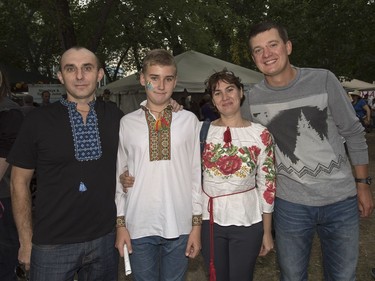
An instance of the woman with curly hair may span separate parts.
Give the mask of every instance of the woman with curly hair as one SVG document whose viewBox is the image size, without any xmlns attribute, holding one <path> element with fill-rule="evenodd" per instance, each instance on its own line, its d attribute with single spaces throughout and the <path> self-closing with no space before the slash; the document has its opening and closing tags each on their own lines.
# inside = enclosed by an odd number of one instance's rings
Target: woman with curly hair
<svg viewBox="0 0 375 281">
<path fill-rule="evenodd" d="M 252 280 L 257 257 L 266 255 L 273 247 L 273 239 L 271 231 L 273 206 L 275 194 L 275 182 L 274 153 L 272 137 L 268 130 L 262 125 L 248 121 L 242 117 L 240 107 L 244 97 L 244 88 L 239 78 L 232 72 L 224 69 L 210 76 L 206 82 L 206 90 L 210 95 L 213 103 L 221 117 L 210 124 L 204 146 L 202 157 L 202 167 L 204 199 L 203 206 L 202 251 L 210 276 L 210 280 Z"/>
</svg>

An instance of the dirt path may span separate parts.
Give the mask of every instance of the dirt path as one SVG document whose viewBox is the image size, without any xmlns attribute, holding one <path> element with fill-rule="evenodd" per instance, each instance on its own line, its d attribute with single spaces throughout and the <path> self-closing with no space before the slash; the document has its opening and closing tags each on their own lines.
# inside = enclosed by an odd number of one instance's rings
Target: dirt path
<svg viewBox="0 0 375 281">
<path fill-rule="evenodd" d="M 367 219 L 361 219 L 360 224 L 360 256 L 357 269 L 357 281 L 369 281 L 373 280 L 370 274 L 371 267 L 375 267 L 375 215 L 373 215 Z M 254 281 L 278 281 L 279 273 L 276 261 L 275 253 L 270 253 L 267 257 L 259 258 L 257 263 Z M 317 239 L 315 239 L 312 252 L 309 269 L 309 280 L 314 281 L 319 281 L 323 280 L 321 261 L 321 256 L 320 247 Z M 190 262 L 186 281 L 204 281 L 208 280 L 203 266 L 203 261 L 201 255 L 198 258 Z M 370 162 L 369 169 L 369 174 L 375 179 L 375 130 L 373 132 L 367 135 L 367 139 L 369 147 Z M 119 281 L 132 281 L 131 276 L 125 278 L 123 274 L 123 267 L 122 262 L 120 262 L 119 273 Z M 375 192 L 375 182 L 371 187 L 374 196 Z"/>
</svg>

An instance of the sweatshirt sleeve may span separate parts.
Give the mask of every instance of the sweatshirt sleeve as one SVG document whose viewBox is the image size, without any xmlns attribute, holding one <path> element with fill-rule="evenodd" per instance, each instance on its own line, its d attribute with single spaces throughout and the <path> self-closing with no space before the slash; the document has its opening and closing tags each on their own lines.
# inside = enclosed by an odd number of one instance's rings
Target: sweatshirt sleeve
<svg viewBox="0 0 375 281">
<path fill-rule="evenodd" d="M 368 164 L 368 147 L 366 142 L 364 129 L 356 115 L 353 107 L 345 90 L 334 74 L 328 71 L 327 74 L 327 88 L 329 108 L 339 133 L 345 140 L 351 162 L 354 165 Z"/>
</svg>

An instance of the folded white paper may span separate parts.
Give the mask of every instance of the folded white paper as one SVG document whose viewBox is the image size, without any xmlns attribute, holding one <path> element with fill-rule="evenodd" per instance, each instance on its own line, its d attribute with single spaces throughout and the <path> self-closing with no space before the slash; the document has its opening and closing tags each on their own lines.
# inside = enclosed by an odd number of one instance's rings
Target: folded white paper
<svg viewBox="0 0 375 281">
<path fill-rule="evenodd" d="M 127 250 L 127 246 L 128 245 L 124 244 L 124 258 L 125 270 L 125 274 L 126 276 L 131 274 L 132 273 L 129 257 L 128 248 Z"/>
</svg>

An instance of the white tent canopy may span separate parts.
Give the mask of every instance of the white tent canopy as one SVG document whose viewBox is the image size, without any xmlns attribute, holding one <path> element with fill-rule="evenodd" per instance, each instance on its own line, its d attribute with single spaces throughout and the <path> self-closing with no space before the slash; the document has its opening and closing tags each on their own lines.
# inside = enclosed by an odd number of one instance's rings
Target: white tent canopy
<svg viewBox="0 0 375 281">
<path fill-rule="evenodd" d="M 375 84 L 368 83 L 357 79 L 353 79 L 349 81 L 343 81 L 342 84 L 343 87 L 349 90 L 375 90 Z"/>
<path fill-rule="evenodd" d="M 243 84 L 247 86 L 257 83 L 263 78 L 263 74 L 231 63 L 203 54 L 195 51 L 189 51 L 176 56 L 175 59 L 177 64 L 178 74 L 178 80 L 175 92 L 181 92 L 185 90 L 190 93 L 203 93 L 205 88 L 204 86 L 204 82 L 213 72 L 222 70 L 225 66 L 230 71 L 232 71 L 241 78 Z M 142 86 L 140 84 L 136 74 L 133 74 L 124 78 L 109 84 L 104 87 L 110 89 L 112 93 L 123 93 L 129 91 L 142 90 Z"/>
<path fill-rule="evenodd" d="M 188 51 L 175 57 L 177 65 L 177 85 L 175 91 L 175 93 L 184 93 L 188 95 L 192 93 L 204 93 L 205 89 L 204 81 L 212 74 L 217 71 L 219 71 L 226 67 L 228 71 L 233 71 L 235 75 L 240 77 L 246 89 L 257 83 L 264 77 L 261 73 L 215 58 L 195 51 L 194 51 Z M 120 101 L 120 108 L 126 113 L 139 108 L 139 103 L 146 98 L 143 87 L 140 84 L 136 73 L 102 87 L 99 91 L 101 92 L 105 89 L 109 89 L 113 94 L 122 96 L 117 100 Z M 177 99 L 174 93 L 173 98 Z"/>
</svg>

